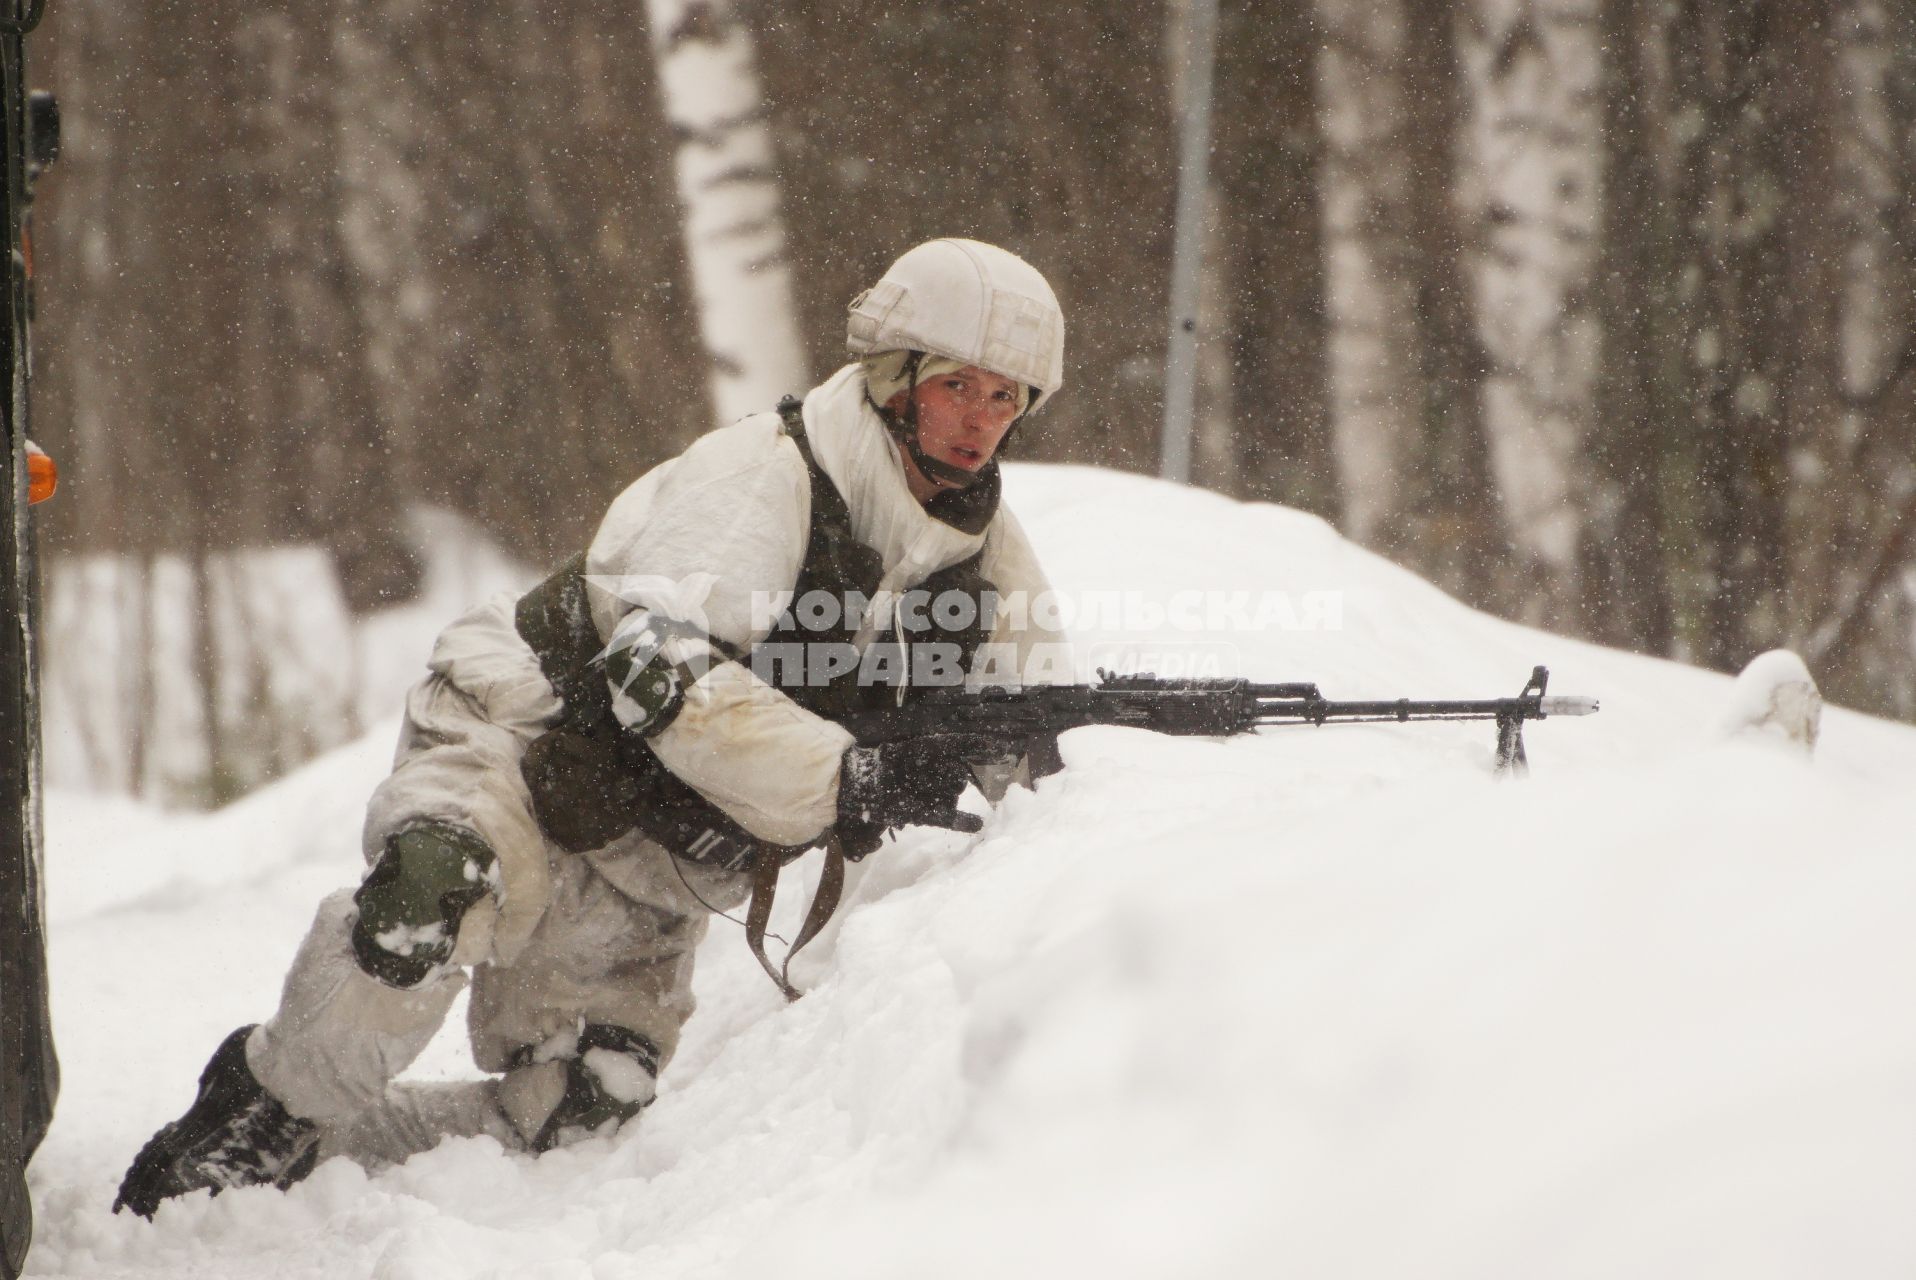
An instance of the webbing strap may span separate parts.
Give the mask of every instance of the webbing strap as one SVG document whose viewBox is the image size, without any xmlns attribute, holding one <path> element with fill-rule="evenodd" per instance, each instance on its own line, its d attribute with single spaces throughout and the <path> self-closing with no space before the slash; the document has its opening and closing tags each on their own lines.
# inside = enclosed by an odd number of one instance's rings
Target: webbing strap
<svg viewBox="0 0 1916 1280">
<path fill-rule="evenodd" d="M 805 430 L 802 415 L 802 402 L 795 397 L 787 396 L 779 404 L 783 433 L 793 440 L 807 468 L 811 480 L 816 524 L 821 514 L 826 520 L 849 531 L 852 526 L 851 514 L 846 500 L 818 462 Z"/>
<path fill-rule="evenodd" d="M 801 930 L 787 952 L 782 966 L 775 966 L 766 949 L 766 939 L 781 866 L 777 858 L 761 857 L 753 868 L 752 894 L 747 915 L 747 942 L 756 959 L 789 1001 L 795 1001 L 803 994 L 789 980 L 789 967 L 796 954 L 820 933 L 835 912 L 842 896 L 846 873 L 846 862 L 838 836 L 831 834 L 825 840 L 825 858 L 819 885 Z"/>
</svg>

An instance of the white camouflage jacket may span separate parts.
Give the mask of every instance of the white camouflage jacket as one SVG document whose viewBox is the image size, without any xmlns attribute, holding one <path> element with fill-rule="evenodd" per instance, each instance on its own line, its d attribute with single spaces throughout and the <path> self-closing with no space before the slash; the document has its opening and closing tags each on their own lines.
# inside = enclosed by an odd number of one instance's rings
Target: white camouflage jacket
<svg viewBox="0 0 1916 1280">
<path fill-rule="evenodd" d="M 690 623 L 740 653 L 767 637 L 797 578 L 809 540 L 812 488 L 808 467 L 774 411 L 717 430 L 643 476 L 613 502 L 589 548 L 586 569 L 595 622 L 602 637 L 612 642 L 623 626 L 642 625 L 649 610 Z M 739 663 L 719 661 L 690 687 L 678 717 L 649 743 L 666 766 L 755 835 L 780 844 L 802 844 L 834 820 L 838 764 L 851 738 L 842 728 L 804 709 Z M 853 363 L 806 396 L 802 419 L 816 459 L 848 504 L 856 538 L 881 555 L 884 571 L 871 615 L 854 643 L 867 645 L 885 614 L 888 593 L 900 593 L 983 549 L 979 570 L 1004 598 L 1034 601 L 1049 588 L 1021 527 L 1003 504 L 983 532 L 970 535 L 929 515 L 908 490 L 903 461 L 866 396 L 862 367 Z M 1032 608 L 1007 609 L 990 639 L 999 672 L 1036 679 L 1065 679 L 1063 635 L 1044 628 Z M 699 640 L 676 639 L 666 656 L 686 662 L 709 652 Z"/>
</svg>

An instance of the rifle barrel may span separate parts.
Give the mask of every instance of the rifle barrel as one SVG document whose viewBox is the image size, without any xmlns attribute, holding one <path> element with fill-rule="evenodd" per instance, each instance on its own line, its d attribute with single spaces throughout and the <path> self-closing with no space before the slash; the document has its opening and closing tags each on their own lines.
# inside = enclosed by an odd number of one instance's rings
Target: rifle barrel
<svg viewBox="0 0 1916 1280">
<path fill-rule="evenodd" d="M 1599 699 L 1588 696 L 1565 695 L 1544 697 L 1541 701 L 1542 716 L 1583 716 L 1597 713 L 1600 708 Z"/>
<path fill-rule="evenodd" d="M 1259 698 L 1257 709 L 1258 723 L 1346 721 L 1369 722 L 1452 719 L 1494 719 L 1510 716 L 1537 720 L 1551 716 L 1582 716 L 1595 713 L 1600 707 L 1597 698 L 1573 695 L 1472 700 L 1418 700 L 1332 701 L 1320 699 Z"/>
</svg>

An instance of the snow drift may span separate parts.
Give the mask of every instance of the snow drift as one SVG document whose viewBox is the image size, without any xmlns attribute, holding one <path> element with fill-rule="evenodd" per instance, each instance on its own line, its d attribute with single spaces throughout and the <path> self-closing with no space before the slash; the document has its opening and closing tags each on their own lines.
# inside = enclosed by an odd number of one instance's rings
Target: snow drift
<svg viewBox="0 0 1916 1280">
<path fill-rule="evenodd" d="M 391 726 L 225 811 L 192 818 L 57 794 L 49 805 L 53 975 L 65 1084 L 53 1132 L 32 1173 L 40 1226 L 28 1274 L 79 1278 L 480 1277 L 1472 1276 L 1890 1276 L 1916 1268 L 1916 874 L 1916 731 L 1831 708 L 1815 755 L 1739 727 L 1730 680 L 1481 617 L 1300 514 L 1097 470 L 1014 467 L 1007 488 L 1057 585 L 1067 592 L 1257 591 L 1316 601 L 1291 624 L 1196 638 L 1176 627 L 1079 628 L 1086 661 L 1141 665 L 1198 651 L 1258 679 L 1314 679 L 1329 697 L 1506 695 L 1545 662 L 1555 691 L 1601 696 L 1599 717 L 1530 727 L 1531 780 L 1493 778 L 1488 724 L 1283 728 L 1232 741 L 1180 740 L 1109 728 L 1066 735 L 1064 773 L 1000 805 L 977 837 L 915 829 L 861 867 L 841 916 L 794 968 L 808 997 L 788 1007 L 748 957 L 739 928 L 717 921 L 701 958 L 698 1015 L 642 1124 L 536 1160 L 468 1139 L 372 1174 L 336 1160 L 289 1194 L 255 1189 L 170 1203 L 152 1224 L 107 1212 L 124 1163 L 157 1125 L 179 1113 L 220 1035 L 270 1012 L 283 971 L 321 893 L 356 876 L 359 807 L 387 764 Z M 454 1023 L 414 1074 L 470 1074 Z M 786 931 L 808 895 L 786 889 Z"/>
</svg>

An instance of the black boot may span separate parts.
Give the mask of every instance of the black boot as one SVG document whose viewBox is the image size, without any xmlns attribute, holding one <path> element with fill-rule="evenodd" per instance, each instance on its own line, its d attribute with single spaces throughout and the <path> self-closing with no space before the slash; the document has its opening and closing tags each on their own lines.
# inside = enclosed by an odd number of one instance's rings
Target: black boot
<svg viewBox="0 0 1916 1280">
<path fill-rule="evenodd" d="M 311 1122 L 294 1117 L 257 1082 L 246 1062 L 245 1047 L 252 1025 L 236 1030 L 222 1043 L 200 1076 L 198 1096 L 183 1117 L 163 1127 L 135 1157 L 121 1185 L 113 1210 L 126 1208 L 150 1220 L 161 1201 L 208 1187 L 214 1195 L 229 1187 L 271 1184 L 283 1190 L 311 1172 L 317 1157 L 317 1129 Z"/>
</svg>

